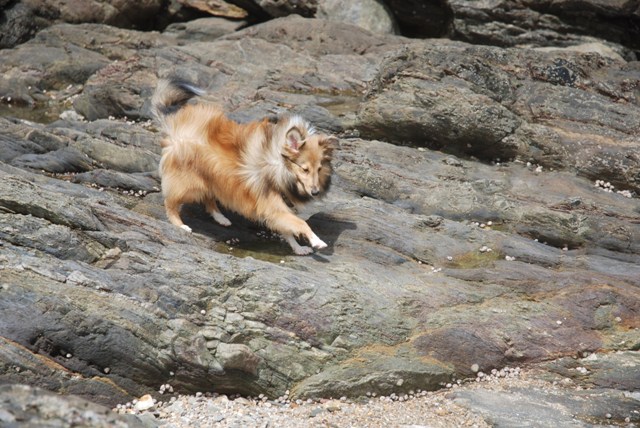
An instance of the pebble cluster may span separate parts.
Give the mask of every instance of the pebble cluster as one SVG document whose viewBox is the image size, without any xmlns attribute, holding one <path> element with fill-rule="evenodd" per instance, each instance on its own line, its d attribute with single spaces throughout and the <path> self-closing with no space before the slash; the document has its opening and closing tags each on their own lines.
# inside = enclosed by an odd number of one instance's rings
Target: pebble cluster
<svg viewBox="0 0 640 428">
<path fill-rule="evenodd" d="M 610 193 L 614 193 L 614 192 L 623 196 L 627 198 L 632 198 L 633 196 L 632 192 L 628 190 L 615 190 L 615 186 L 610 183 L 611 182 L 606 182 L 603 180 L 596 180 L 595 183 L 595 187 L 599 188 L 606 192 Z"/>
<path fill-rule="evenodd" d="M 199 392 L 194 395 L 182 395 L 169 397 L 167 401 L 158 401 L 147 394 L 136 400 L 117 406 L 114 411 L 121 414 L 130 413 L 136 414 L 149 413 L 170 426 L 180 428 L 206 425 L 224 427 L 257 426 L 297 427 L 302 426 L 356 426 L 379 427 L 408 425 L 437 427 L 453 426 L 483 427 L 488 426 L 482 418 L 459 406 L 445 395 L 452 389 L 471 386 L 480 382 L 496 385 L 517 380 L 522 373 L 519 367 L 512 368 L 494 369 L 489 373 L 483 373 L 475 363 L 471 368 L 476 374 L 475 379 L 454 379 L 450 382 L 442 384 L 443 389 L 434 392 L 418 389 L 382 395 L 369 391 L 362 397 L 353 400 L 346 397 L 322 399 L 293 399 L 287 389 L 281 397 L 270 399 L 263 394 L 247 397 L 206 392 Z M 159 393 L 174 393 L 170 384 L 160 386 Z"/>
<path fill-rule="evenodd" d="M 114 411 L 121 414 L 151 414 L 165 426 L 178 428 L 212 426 L 220 427 L 271 426 L 286 428 L 290 427 L 363 426 L 372 427 L 405 426 L 421 426 L 440 427 L 451 426 L 484 427 L 488 426 L 482 418 L 459 406 L 445 397 L 447 390 L 432 392 L 417 390 L 402 394 L 394 394 L 377 397 L 375 393 L 368 393 L 366 397 L 355 401 L 346 398 L 313 400 L 291 399 L 287 392 L 282 396 L 270 401 L 266 396 L 246 397 L 213 393 L 197 393 L 193 395 L 181 395 L 164 402 L 154 400 L 148 395 L 116 407 Z"/>
<path fill-rule="evenodd" d="M 486 223 L 482 222 L 479 222 L 475 221 L 477 222 L 473 222 L 474 225 L 483 229 L 485 229 L 490 230 L 493 225 L 493 222 L 491 221 L 487 221 Z"/>
</svg>

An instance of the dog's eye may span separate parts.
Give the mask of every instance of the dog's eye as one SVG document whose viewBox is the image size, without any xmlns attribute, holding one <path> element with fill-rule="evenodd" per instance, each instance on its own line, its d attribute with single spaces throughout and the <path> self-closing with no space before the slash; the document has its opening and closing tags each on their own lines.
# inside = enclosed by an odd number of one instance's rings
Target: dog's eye
<svg viewBox="0 0 640 428">
<path fill-rule="evenodd" d="M 302 168 L 304 173 L 309 173 L 309 169 L 308 167 L 304 167 Z"/>
</svg>

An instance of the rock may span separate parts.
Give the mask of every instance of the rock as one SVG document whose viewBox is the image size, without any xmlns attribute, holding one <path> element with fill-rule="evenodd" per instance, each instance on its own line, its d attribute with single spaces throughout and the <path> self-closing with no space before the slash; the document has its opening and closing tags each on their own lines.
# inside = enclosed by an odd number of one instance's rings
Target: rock
<svg viewBox="0 0 640 428">
<path fill-rule="evenodd" d="M 318 5 L 315 17 L 325 19 L 353 24 L 368 30 L 374 33 L 389 34 L 393 34 L 397 33 L 397 25 L 392 15 L 381 0 L 368 0 L 350 4 L 336 0 L 321 0 Z"/>
<path fill-rule="evenodd" d="M 155 174 L 145 173 L 136 173 L 128 174 L 116 171 L 105 169 L 97 169 L 93 171 L 74 175 L 72 181 L 78 183 L 88 183 L 95 186 L 136 191 L 143 193 L 159 191 L 160 185 L 159 177 Z"/>
<path fill-rule="evenodd" d="M 194 8 L 211 15 L 231 18 L 242 19 L 247 17 L 247 12 L 241 8 L 231 3 L 226 2 L 222 0 L 178 0 L 178 2 L 186 6 Z"/>
<path fill-rule="evenodd" d="M 121 426 L 145 428 L 150 428 L 159 426 L 154 420 L 129 414 L 124 415 L 116 414 L 107 408 L 77 397 L 68 395 L 64 397 L 48 391 L 24 385 L 1 385 L 0 390 L 0 403 L 2 404 L 0 414 L 0 422 L 7 426 L 18 426 L 14 424 L 33 426 L 64 427 L 72 424 L 81 426 L 104 427 Z"/>
<path fill-rule="evenodd" d="M 375 34 L 349 24 L 291 16 L 205 39 L 201 34 L 144 32 L 94 24 L 53 25 L 25 44 L 0 51 L 5 118 L 0 118 L 0 295 L 0 382 L 28 384 L 76 394 L 110 406 L 152 393 L 169 382 L 179 394 L 201 391 L 279 397 L 289 390 L 298 398 L 432 390 L 455 379 L 516 365 L 536 366 L 549 377 L 559 372 L 547 362 L 597 352 L 596 356 L 638 349 L 640 264 L 640 226 L 638 222 L 637 92 L 633 84 L 639 65 L 609 54 L 481 46 L 443 39 L 411 40 L 400 36 Z M 260 226 L 227 212 L 233 226 L 222 228 L 198 205 L 183 206 L 183 219 L 194 231 L 189 235 L 167 223 L 156 172 L 161 152 L 158 129 L 150 122 L 149 98 L 157 78 L 176 73 L 207 90 L 207 100 L 221 104 L 235 120 L 245 121 L 283 112 L 302 113 L 341 138 L 334 158 L 334 184 L 327 197 L 299 211 L 329 247 L 309 257 L 294 257 L 286 244 Z M 591 381 L 599 388 L 637 389 L 637 380 L 604 382 L 605 374 Z M 69 111 L 71 104 L 87 121 L 43 117 L 42 110 Z M 516 392 L 537 406 L 543 398 Z M 492 403 L 479 395 L 478 408 Z M 580 361 L 581 367 L 591 371 L 596 365 Z"/>
<path fill-rule="evenodd" d="M 274 17 L 280 17 L 294 14 L 306 17 L 312 17 L 316 11 L 318 6 L 318 0 L 251 0 L 254 2 L 263 10 L 271 16 Z"/>
<path fill-rule="evenodd" d="M 93 167 L 89 157 L 77 149 L 70 147 L 66 147 L 61 149 L 43 154 L 34 154 L 30 153 L 14 158 L 11 163 L 15 166 L 43 170 L 52 173 L 60 173 L 79 172 L 91 170 Z"/>
<path fill-rule="evenodd" d="M 215 356 L 220 362 L 222 366 L 225 370 L 240 370 L 255 375 L 257 374 L 257 369 L 260 359 L 248 346 L 241 344 L 233 344 L 219 343 L 215 350 Z"/>
<path fill-rule="evenodd" d="M 563 379 L 571 379 L 574 383 L 587 388 L 598 388 L 613 389 L 632 392 L 639 381 L 638 367 L 640 363 L 640 357 L 637 352 L 627 351 L 619 351 L 614 353 L 604 354 L 590 354 L 579 359 L 563 358 L 544 364 L 544 368 L 550 372 L 558 375 Z M 624 327 L 624 320 L 619 316 L 620 321 L 611 320 L 611 327 L 622 324 Z M 576 368 L 584 368 L 586 372 L 581 372 Z"/>
<path fill-rule="evenodd" d="M 548 394 L 544 391 L 533 388 L 519 388 L 515 387 L 504 391 L 471 391 L 455 392 L 450 395 L 456 404 L 482 414 L 488 423 L 495 427 L 524 426 L 555 427 L 560 426 L 592 426 L 596 424 L 607 425 L 613 422 L 624 424 L 625 420 L 634 422 L 640 420 L 636 410 L 637 406 L 637 401 L 631 398 L 621 397 L 619 393 L 609 390 L 569 391 L 552 394 Z"/>
<path fill-rule="evenodd" d="M 143 395 L 145 396 L 140 397 L 134 405 L 133 407 L 136 412 L 142 412 L 150 409 L 154 407 L 155 404 L 151 395 L 147 394 Z"/>
<path fill-rule="evenodd" d="M 159 162 L 159 155 L 131 147 L 121 147 L 101 139 L 91 138 L 86 138 L 71 143 L 72 147 L 82 152 L 99 164 L 114 170 L 128 173 L 135 172 L 146 172 L 156 170 Z"/>
<path fill-rule="evenodd" d="M 162 8 L 162 2 L 158 0 L 146 0 L 134 3 L 122 2 L 111 4 L 105 4 L 99 1 L 93 1 L 77 3 L 73 2 L 58 2 L 50 0 L 13 1 L 10 6 L 3 11 L 4 18 L 0 27 L 0 48 L 10 48 L 28 40 L 38 31 L 55 23 L 101 23 L 126 28 L 152 29 L 156 21 L 148 17 L 158 16 Z"/>
<path fill-rule="evenodd" d="M 502 46 L 564 46 L 577 45 L 589 40 L 594 41 L 593 37 L 606 40 L 618 49 L 626 52 L 622 55 L 630 59 L 635 56 L 631 51 L 639 51 L 637 24 L 640 18 L 632 5 L 623 1 L 609 2 L 605 8 L 601 2 L 588 0 L 576 3 L 570 1 L 546 2 L 527 1 L 518 3 L 482 2 L 463 0 L 451 0 L 449 4 L 453 12 L 453 37 L 474 43 Z M 584 35 L 593 36 L 587 39 Z"/>
<path fill-rule="evenodd" d="M 232 33 L 247 25 L 247 21 L 235 20 L 229 20 L 221 18 L 202 18 L 180 23 L 175 23 L 170 25 L 165 29 L 164 34 L 173 36 L 180 40 L 187 42 L 202 41 L 211 41 L 224 35 Z"/>
<path fill-rule="evenodd" d="M 560 58 L 557 52 L 541 53 L 534 51 L 501 49 L 448 43 L 436 48 L 411 45 L 392 54 L 385 59 L 359 111 L 356 126 L 364 137 L 426 146 L 454 153 L 465 153 L 488 161 L 517 158 L 553 168 L 569 168 L 593 180 L 603 178 L 625 188 L 637 189 L 640 166 L 635 156 L 617 158 L 611 155 L 620 145 L 631 147 L 636 141 L 634 128 L 640 119 L 640 109 L 635 101 L 618 103 L 619 97 L 635 99 L 631 93 L 624 94 L 622 80 L 610 83 L 618 88 L 604 96 L 598 88 L 602 85 L 599 78 L 602 68 L 617 69 L 624 64 L 595 55 L 586 55 L 567 50 Z M 512 68 L 513 64 L 521 63 L 523 55 L 536 64 L 527 71 L 522 68 Z M 464 59 L 457 60 L 455 52 L 465 52 Z M 566 150 L 580 145 L 581 151 Z M 387 127 L 391 123 L 402 125 Z"/>
<path fill-rule="evenodd" d="M 338 366 L 332 367 L 306 379 L 295 387 L 292 392 L 294 396 L 308 397 L 327 396 L 350 396 L 354 397 L 363 396 L 373 391 L 380 395 L 390 395 L 396 392 L 420 389 L 433 390 L 438 389 L 441 382 L 447 381 L 452 375 L 451 369 L 435 361 L 422 358 L 409 348 L 402 345 L 396 348 L 381 347 L 377 349 L 373 347 L 362 350 L 357 357 L 345 361 Z"/>
</svg>

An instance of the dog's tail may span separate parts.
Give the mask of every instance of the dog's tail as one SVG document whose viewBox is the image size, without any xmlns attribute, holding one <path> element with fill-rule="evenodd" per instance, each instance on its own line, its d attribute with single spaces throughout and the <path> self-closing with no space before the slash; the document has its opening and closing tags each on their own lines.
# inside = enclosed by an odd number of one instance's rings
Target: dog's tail
<svg viewBox="0 0 640 428">
<path fill-rule="evenodd" d="M 151 109 L 153 114 L 161 126 L 166 130 L 166 118 L 176 112 L 186 104 L 191 99 L 196 96 L 201 96 L 205 94 L 205 91 L 183 80 L 177 78 L 159 79 L 155 92 L 151 100 Z"/>
</svg>

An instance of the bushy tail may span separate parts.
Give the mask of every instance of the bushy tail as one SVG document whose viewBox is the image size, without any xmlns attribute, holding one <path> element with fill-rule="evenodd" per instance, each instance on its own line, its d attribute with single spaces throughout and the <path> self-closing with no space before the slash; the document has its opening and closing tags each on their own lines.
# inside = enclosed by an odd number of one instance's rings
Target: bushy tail
<svg viewBox="0 0 640 428">
<path fill-rule="evenodd" d="M 204 91 L 189 83 L 176 78 L 159 79 L 157 86 L 151 101 L 152 105 L 152 112 L 155 117 L 162 127 L 166 129 L 166 117 L 178 111 L 187 101 L 196 96 L 201 96 L 205 94 Z"/>
</svg>

